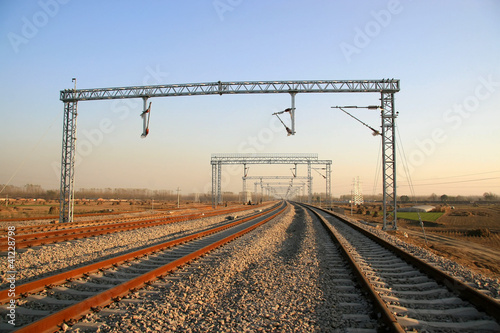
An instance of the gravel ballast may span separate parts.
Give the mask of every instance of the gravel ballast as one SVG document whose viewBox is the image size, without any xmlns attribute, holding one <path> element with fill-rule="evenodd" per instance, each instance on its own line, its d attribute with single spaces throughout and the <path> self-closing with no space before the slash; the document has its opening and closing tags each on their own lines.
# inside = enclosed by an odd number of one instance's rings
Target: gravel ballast
<svg viewBox="0 0 500 333">
<path fill-rule="evenodd" d="M 487 295 L 500 301 L 500 278 L 494 279 L 475 273 L 469 269 L 451 260 L 439 256 L 424 248 L 408 243 L 407 243 L 396 237 L 388 234 L 384 231 L 367 225 L 349 217 L 341 214 L 340 217 L 353 223 L 398 247 L 408 253 L 430 264 L 433 264 L 441 270 L 458 279 L 476 289 L 481 290 Z"/>
<path fill-rule="evenodd" d="M 111 304 L 110 309 L 127 311 L 124 315 L 91 315 L 85 321 L 103 323 L 99 331 L 106 332 L 140 331 L 145 332 L 161 331 L 166 332 L 221 332 L 270 331 L 295 332 L 334 331 L 347 324 L 341 310 L 335 307 L 343 301 L 332 286 L 335 270 L 330 268 L 330 263 L 326 257 L 328 252 L 325 247 L 331 245 L 329 239 L 321 229 L 318 222 L 313 223 L 312 218 L 301 210 L 291 207 L 285 215 L 274 219 L 255 231 L 240 238 L 168 277 L 159 287 L 154 284 L 148 288 L 150 293 L 137 292 L 130 297 L 140 302 L 122 302 Z"/>
<path fill-rule="evenodd" d="M 132 251 L 184 236 L 191 233 L 203 230 L 224 222 L 228 215 L 219 216 L 173 223 L 154 227 L 144 228 L 71 241 L 41 246 L 33 249 L 23 249 L 16 252 L 15 267 L 17 271 L 16 280 L 17 285 L 50 275 L 65 271 Z M 6 271 L 2 270 L 1 275 L 0 290 L 7 287 L 7 276 Z M 0 267 L 7 267 L 7 255 L 0 256 Z M 242 215 L 253 213 L 254 209 L 246 211 L 236 213 Z"/>
</svg>

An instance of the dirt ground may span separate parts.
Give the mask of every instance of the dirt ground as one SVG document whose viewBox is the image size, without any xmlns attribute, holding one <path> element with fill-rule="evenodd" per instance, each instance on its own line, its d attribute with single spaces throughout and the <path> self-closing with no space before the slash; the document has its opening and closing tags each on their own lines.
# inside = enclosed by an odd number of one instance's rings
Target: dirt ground
<svg viewBox="0 0 500 333">
<path fill-rule="evenodd" d="M 437 254 L 455 261 L 476 272 L 494 278 L 500 279 L 500 205 L 478 204 L 480 205 L 462 205 L 446 208 L 446 212 L 434 222 L 424 222 L 425 238 L 420 222 L 398 219 L 398 231 L 387 231 L 407 242 L 426 248 Z M 370 210 L 370 215 L 353 213 L 353 217 L 370 222 L 375 222 L 382 228 L 382 217 L 372 217 L 374 211 L 379 210 L 378 206 L 366 206 L 366 210 Z M 350 207 L 344 207 L 346 215 L 350 215 Z"/>
<path fill-rule="evenodd" d="M 74 209 L 75 215 L 82 214 L 117 213 L 134 212 L 141 212 L 149 210 L 177 210 L 177 201 L 154 201 L 148 200 L 146 201 L 76 201 Z M 45 202 L 21 201 L 13 203 L 9 203 L 9 206 L 0 206 L 0 220 L 30 218 L 49 218 L 58 219 L 59 211 L 59 202 L 56 200 Z M 180 208 L 185 209 L 201 207 L 210 207 L 210 205 L 184 201 L 180 201 Z"/>
</svg>

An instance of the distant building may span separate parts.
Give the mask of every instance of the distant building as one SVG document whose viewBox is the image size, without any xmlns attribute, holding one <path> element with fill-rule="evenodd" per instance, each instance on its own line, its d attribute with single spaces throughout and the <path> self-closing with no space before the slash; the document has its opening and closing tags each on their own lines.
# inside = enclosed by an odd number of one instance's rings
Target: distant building
<svg viewBox="0 0 500 333">
<path fill-rule="evenodd" d="M 399 208 L 398 211 L 401 212 L 429 212 L 436 208 L 435 207 L 430 205 L 420 205 L 416 206 L 403 208 Z"/>
</svg>

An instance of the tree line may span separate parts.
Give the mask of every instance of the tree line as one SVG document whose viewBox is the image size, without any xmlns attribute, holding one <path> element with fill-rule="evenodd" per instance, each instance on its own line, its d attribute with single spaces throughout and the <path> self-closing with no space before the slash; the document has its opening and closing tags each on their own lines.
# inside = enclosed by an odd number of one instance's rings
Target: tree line
<svg viewBox="0 0 500 333">
<path fill-rule="evenodd" d="M 81 188 L 75 191 L 75 199 L 117 199 L 128 200 L 132 199 L 143 200 L 151 199 L 158 200 L 177 200 L 177 190 L 152 190 L 144 188 Z M 59 190 L 44 190 L 41 185 L 31 184 L 27 184 L 23 186 L 5 185 L 0 185 L 1 190 L 3 187 L 0 197 L 4 198 L 8 197 L 12 199 L 19 198 L 34 199 L 59 200 Z M 406 195 L 399 196 L 399 202 L 470 202 L 483 201 L 494 202 L 500 200 L 499 196 L 491 192 L 485 192 L 482 196 L 478 195 L 471 195 L 467 196 L 459 195 L 455 196 L 443 194 L 439 195 L 432 193 L 431 195 L 410 197 Z M 180 197 L 184 200 L 203 201 L 211 201 L 211 193 L 185 193 L 179 192 Z M 238 193 L 223 191 L 223 201 L 239 201 L 242 199 Z M 381 201 L 383 198 L 381 193 L 376 195 L 363 195 L 365 201 Z M 313 201 L 321 202 L 326 200 L 326 193 L 313 193 Z M 353 195 L 347 194 L 336 198 L 334 196 L 333 200 L 350 201 Z M 307 195 L 296 197 L 295 200 L 307 200 Z M 260 199 L 260 194 L 256 193 L 253 200 Z"/>
<path fill-rule="evenodd" d="M 173 190 L 155 190 L 131 188 L 81 188 L 75 191 L 75 199 L 107 199 L 130 200 L 130 199 L 143 200 L 151 199 L 158 200 L 177 200 L 177 191 Z M 21 198 L 30 199 L 59 200 L 59 190 L 45 190 L 39 185 L 27 184 L 21 187 L 10 185 L 0 185 L 0 189 L 5 188 L 0 195 L 3 198 L 9 197 L 11 199 Z M 201 199 L 208 194 L 184 194 L 179 191 L 179 196 L 184 199 L 194 200 L 195 195 Z"/>
</svg>

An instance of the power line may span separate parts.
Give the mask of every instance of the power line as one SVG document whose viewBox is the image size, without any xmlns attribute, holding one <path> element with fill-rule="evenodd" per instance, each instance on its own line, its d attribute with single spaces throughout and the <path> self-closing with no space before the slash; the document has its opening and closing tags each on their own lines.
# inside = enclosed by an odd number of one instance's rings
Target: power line
<svg viewBox="0 0 500 333">
<path fill-rule="evenodd" d="M 489 178 L 476 179 L 468 180 L 457 181 L 449 182 L 433 183 L 423 184 L 419 184 L 413 186 L 422 186 L 435 185 L 452 184 L 470 182 L 483 181 L 487 180 L 500 179 L 500 177 L 493 177 Z M 398 185 L 401 186 L 410 186 L 408 185 Z"/>
<path fill-rule="evenodd" d="M 382 140 L 380 140 L 379 143 L 379 149 L 377 155 L 376 169 L 375 171 L 373 187 L 372 191 L 372 195 L 374 195 L 376 194 L 377 186 L 380 174 L 381 174 L 381 170 L 382 166 L 381 167 L 380 159 L 382 148 Z"/>
<path fill-rule="evenodd" d="M 430 178 L 415 180 L 418 181 L 423 181 L 441 179 L 445 179 L 463 177 L 474 176 L 484 174 L 496 173 L 500 172 L 500 170 L 498 171 L 493 171 L 485 172 L 470 174 L 453 176 L 443 177 Z"/>
</svg>

